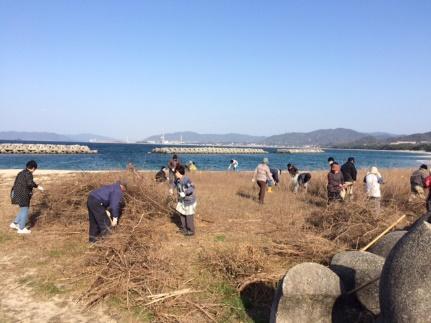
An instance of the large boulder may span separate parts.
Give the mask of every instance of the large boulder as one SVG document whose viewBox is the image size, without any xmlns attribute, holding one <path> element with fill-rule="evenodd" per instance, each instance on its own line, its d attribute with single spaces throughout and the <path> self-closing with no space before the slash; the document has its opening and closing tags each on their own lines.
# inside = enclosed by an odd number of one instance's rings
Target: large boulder
<svg viewBox="0 0 431 323">
<path fill-rule="evenodd" d="M 379 241 L 373 246 L 369 249 L 369 252 L 380 256 L 386 258 L 389 254 L 392 249 L 396 244 L 407 232 L 408 231 L 401 230 L 399 231 L 394 231 L 386 235 Z"/>
<path fill-rule="evenodd" d="M 328 268 L 319 264 L 313 263 L 302 263 L 290 269 L 283 279 L 276 293 L 271 312 L 270 323 L 312 323 L 316 322 L 325 323 L 331 323 L 333 306 L 336 300 L 341 294 L 341 283 L 339 277 Z"/>
<path fill-rule="evenodd" d="M 356 251 L 347 251 L 336 254 L 331 261 L 330 267 L 341 279 L 348 292 L 349 291 L 361 286 L 379 277 L 380 275 L 385 261 L 383 257 L 368 252 Z M 379 281 L 377 280 L 356 292 L 357 298 L 363 306 L 375 315 L 380 314 L 379 297 Z"/>
<path fill-rule="evenodd" d="M 403 322 L 431 322 L 431 272 L 430 268 L 431 260 L 431 224 L 423 220 L 416 223 L 402 239 L 398 242 L 389 255 L 384 266 L 380 283 L 380 303 L 382 311 L 383 322 L 399 323 Z"/>
</svg>

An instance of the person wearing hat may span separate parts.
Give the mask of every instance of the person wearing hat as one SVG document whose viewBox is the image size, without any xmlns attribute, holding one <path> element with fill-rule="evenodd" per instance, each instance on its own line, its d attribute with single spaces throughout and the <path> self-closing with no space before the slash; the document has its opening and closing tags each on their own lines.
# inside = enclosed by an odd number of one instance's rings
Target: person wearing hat
<svg viewBox="0 0 431 323">
<path fill-rule="evenodd" d="M 366 187 L 366 193 L 367 197 L 371 204 L 371 206 L 377 214 L 380 212 L 380 208 L 381 192 L 380 185 L 383 184 L 383 179 L 376 166 L 372 166 L 369 171 L 365 177 L 364 180 Z"/>
<path fill-rule="evenodd" d="M 273 182 L 272 174 L 271 174 L 269 166 L 268 167 L 269 162 L 268 158 L 264 158 L 260 164 L 256 167 L 253 178 L 252 177 L 252 182 L 256 181 L 258 186 L 259 186 L 259 196 L 258 194 L 260 204 L 264 204 L 265 193 L 267 188 L 267 184 L 268 180 Z"/>
<path fill-rule="evenodd" d="M 428 167 L 426 164 L 422 164 L 419 168 L 413 172 L 410 178 L 411 190 L 411 194 L 409 200 L 411 201 L 417 198 L 424 199 L 425 199 L 425 194 L 424 190 L 425 186 L 425 180 L 430 174 Z"/>
<path fill-rule="evenodd" d="M 114 227 L 118 224 L 118 220 L 120 216 L 122 204 L 123 204 L 124 193 L 127 187 L 127 183 L 125 180 L 121 180 L 113 184 L 104 186 L 103 186 L 90 192 L 87 202 L 89 217 L 89 242 L 96 242 L 99 237 L 105 235 L 110 232 L 110 227 Z"/>
<path fill-rule="evenodd" d="M 353 197 L 353 186 L 357 179 L 357 170 L 355 166 L 355 161 L 354 157 L 349 157 L 346 163 L 342 165 L 341 170 L 345 183 L 346 194 L 344 198 L 346 200 L 351 200 Z"/>
</svg>

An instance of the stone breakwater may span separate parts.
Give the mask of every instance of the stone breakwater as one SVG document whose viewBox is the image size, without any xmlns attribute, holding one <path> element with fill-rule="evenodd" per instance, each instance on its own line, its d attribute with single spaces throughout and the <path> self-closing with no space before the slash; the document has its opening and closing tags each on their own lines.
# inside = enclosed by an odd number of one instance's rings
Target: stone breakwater
<svg viewBox="0 0 431 323">
<path fill-rule="evenodd" d="M 324 151 L 323 149 L 319 148 L 279 148 L 278 150 L 277 148 L 277 153 L 285 153 L 289 154 L 304 153 L 323 153 Z"/>
<path fill-rule="evenodd" d="M 88 146 L 76 145 L 65 145 L 43 144 L 12 144 L 7 143 L 3 144 L 0 144 L 0 154 L 93 154 L 97 153 L 97 150 L 91 150 Z"/>
<path fill-rule="evenodd" d="M 172 154 L 264 154 L 268 152 L 260 148 L 234 148 L 212 147 L 159 147 L 153 149 L 151 153 Z"/>
</svg>

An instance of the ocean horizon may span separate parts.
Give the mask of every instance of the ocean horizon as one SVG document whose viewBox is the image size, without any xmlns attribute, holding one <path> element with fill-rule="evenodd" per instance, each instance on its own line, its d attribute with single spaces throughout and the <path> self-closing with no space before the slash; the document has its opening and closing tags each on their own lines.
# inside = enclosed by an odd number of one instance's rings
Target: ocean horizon
<svg viewBox="0 0 431 323">
<path fill-rule="evenodd" d="M 368 150 L 358 149 L 327 149 L 322 153 L 309 153 L 287 154 L 276 153 L 276 148 L 264 148 L 269 152 L 265 154 L 252 155 L 218 154 L 214 155 L 200 154 L 190 154 L 178 155 L 183 164 L 194 160 L 199 170 L 224 171 L 228 169 L 230 159 L 236 159 L 239 163 L 239 171 L 249 171 L 254 170 L 258 163 L 265 157 L 269 159 L 271 167 L 285 169 L 288 162 L 292 163 L 302 170 L 327 170 L 327 157 L 333 157 L 340 163 L 344 163 L 348 157 L 355 157 L 357 168 L 367 168 L 373 166 L 381 168 L 414 168 L 423 163 L 427 164 L 431 163 L 431 154 L 426 152 Z M 28 143 L 61 144 L 77 144 L 86 145 L 98 151 L 98 154 L 86 155 L 50 155 L 28 154 L 0 154 L 0 169 L 18 169 L 23 168 L 28 160 L 33 159 L 37 161 L 40 169 L 65 170 L 117 170 L 126 168 L 127 164 L 131 163 L 140 170 L 156 170 L 167 164 L 172 155 L 151 153 L 152 149 L 162 145 L 145 144 L 100 143 L 64 142 L 24 142 Z"/>
</svg>

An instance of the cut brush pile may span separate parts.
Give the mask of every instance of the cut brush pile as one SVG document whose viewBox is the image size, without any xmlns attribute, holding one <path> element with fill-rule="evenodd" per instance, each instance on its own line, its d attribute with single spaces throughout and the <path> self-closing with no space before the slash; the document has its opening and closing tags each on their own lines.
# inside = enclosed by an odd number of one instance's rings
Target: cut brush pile
<svg viewBox="0 0 431 323">
<path fill-rule="evenodd" d="M 46 194 L 35 198 L 38 230 L 59 226 L 87 236 L 88 218 L 86 199 L 92 189 L 126 178 L 129 182 L 125 206 L 120 223 L 109 236 L 94 245 L 76 261 L 75 275 L 80 272 L 85 288 L 78 299 L 89 306 L 101 303 L 115 304 L 133 313 L 139 313 L 140 319 L 161 322 L 229 322 L 267 319 L 275 284 L 290 267 L 300 262 L 311 261 L 327 264 L 332 255 L 341 250 L 356 249 L 365 245 L 406 209 L 406 191 L 402 190 L 402 199 L 393 198 L 401 190 L 390 182 L 382 190 L 388 190 L 387 198 L 383 197 L 382 212 L 377 215 L 368 210 L 360 185 L 355 186 L 358 192 L 354 202 L 326 207 L 324 175 L 314 174 L 309 194 L 295 194 L 287 191 L 288 176 L 283 177 L 282 184 L 266 197 L 266 205 L 260 206 L 256 203 L 257 187 L 250 185 L 250 174 L 198 173 L 190 175 L 196 185 L 198 198 L 197 235 L 193 238 L 186 238 L 176 232 L 174 210 L 175 200 L 167 194 L 167 185 L 156 185 L 152 179 L 153 174 L 126 172 L 75 174 L 49 184 Z M 224 185 L 229 175 L 229 185 Z"/>
</svg>

